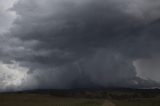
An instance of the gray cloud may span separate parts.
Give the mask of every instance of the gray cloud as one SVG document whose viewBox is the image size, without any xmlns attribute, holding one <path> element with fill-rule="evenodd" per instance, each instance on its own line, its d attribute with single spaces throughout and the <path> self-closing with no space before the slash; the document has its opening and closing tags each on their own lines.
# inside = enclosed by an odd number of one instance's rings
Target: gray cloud
<svg viewBox="0 0 160 106">
<path fill-rule="evenodd" d="M 16 2 L 16 0 L 11 0 L 13 1 L 9 0 L 1 0 L 0 3 L 0 15 L 1 13 L 0 22 L 0 34 L 1 36 L 3 32 L 4 33 L 8 31 L 9 29 L 10 28 L 11 28 L 13 22 L 16 17 L 16 15 L 14 11 L 12 11 L 8 10 L 12 7 L 14 2 Z"/>
<path fill-rule="evenodd" d="M 143 79 L 137 76 L 136 68 L 132 63 L 138 59 L 144 59 L 159 53 L 159 40 L 158 33 L 159 19 L 160 15 L 158 14 L 160 2 L 155 0 L 155 2 L 148 0 L 98 0 L 100 1 L 92 0 L 40 0 L 20 0 L 12 9 L 18 16 L 14 22 L 10 32 L 4 35 L 2 41 L 1 39 L 2 46 L 0 46 L 1 51 L 0 54 L 1 61 L 5 63 L 10 63 L 11 60 L 18 62 L 20 66 L 25 67 L 29 70 L 28 74 L 34 83 L 30 85 L 31 81 L 27 80 L 24 88 L 66 88 L 89 87 L 108 87 L 112 86 L 123 87 L 146 87 L 157 86 L 156 82 Z"/>
</svg>

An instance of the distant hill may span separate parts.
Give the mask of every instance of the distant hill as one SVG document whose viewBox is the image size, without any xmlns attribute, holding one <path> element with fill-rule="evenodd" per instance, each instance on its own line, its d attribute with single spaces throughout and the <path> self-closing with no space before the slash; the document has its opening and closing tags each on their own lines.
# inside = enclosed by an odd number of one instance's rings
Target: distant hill
<svg viewBox="0 0 160 106">
<path fill-rule="evenodd" d="M 128 98 L 126 99 L 131 98 L 141 98 L 154 97 L 158 95 L 160 96 L 160 89 L 154 88 L 156 89 L 140 89 L 124 88 L 109 88 L 105 89 L 76 89 L 64 90 L 48 89 L 44 89 L 30 90 L 14 92 L 8 92 L 5 94 L 40 94 L 49 95 L 57 97 L 66 97 L 83 98 L 112 98 L 116 99 L 123 98 L 123 99 Z"/>
</svg>

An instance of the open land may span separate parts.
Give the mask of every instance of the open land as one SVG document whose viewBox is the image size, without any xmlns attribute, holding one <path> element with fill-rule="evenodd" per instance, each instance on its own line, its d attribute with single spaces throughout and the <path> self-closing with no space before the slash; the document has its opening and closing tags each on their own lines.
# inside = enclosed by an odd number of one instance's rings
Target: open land
<svg viewBox="0 0 160 106">
<path fill-rule="evenodd" d="M 160 91 L 159 89 L 149 90 L 122 89 L 109 89 L 105 90 L 41 90 L 27 91 L 19 92 L 1 93 L 0 96 L 0 106 L 160 106 Z"/>
</svg>

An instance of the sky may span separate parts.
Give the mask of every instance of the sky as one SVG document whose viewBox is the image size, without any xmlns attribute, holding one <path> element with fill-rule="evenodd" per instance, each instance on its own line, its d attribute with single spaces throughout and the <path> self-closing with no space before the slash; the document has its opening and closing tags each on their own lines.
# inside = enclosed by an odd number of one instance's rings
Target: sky
<svg viewBox="0 0 160 106">
<path fill-rule="evenodd" d="M 160 20 L 160 0 L 80 0 L 0 0 L 0 78 L 0 92 L 9 91 L 14 91 L 32 89 L 65 89 L 88 88 L 120 87 L 139 88 L 145 88 L 160 87 L 160 38 L 159 34 Z"/>
</svg>

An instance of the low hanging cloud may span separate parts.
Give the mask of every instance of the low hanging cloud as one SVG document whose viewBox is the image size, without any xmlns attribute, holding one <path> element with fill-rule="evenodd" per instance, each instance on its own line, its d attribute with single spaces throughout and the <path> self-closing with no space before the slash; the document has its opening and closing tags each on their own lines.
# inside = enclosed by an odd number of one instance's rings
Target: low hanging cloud
<svg viewBox="0 0 160 106">
<path fill-rule="evenodd" d="M 8 11 L 3 11 L 2 16 L 6 16 L 4 14 L 8 14 L 12 11 L 15 15 L 14 18 L 9 15 L 7 17 L 12 21 L 7 21 L 7 18 L 3 22 L 10 22 L 8 23 L 4 23 L 8 28 L 0 28 L 8 31 L 2 34 L 1 35 L 0 44 L 1 42 L 0 51 L 0 56 L 2 64 L 13 64 L 12 60 L 19 64 L 18 67 L 22 67 L 28 71 L 18 70 L 18 72 L 27 74 L 26 81 L 22 80 L 23 84 L 17 85 L 11 84 L 5 88 L 13 89 L 17 87 L 17 90 L 26 89 L 47 88 L 63 89 L 66 88 L 83 88 L 114 87 L 150 87 L 159 86 L 158 82 L 160 82 L 157 78 L 155 83 L 153 74 L 149 79 L 139 76 L 139 72 L 142 71 L 142 75 L 146 76 L 145 72 L 140 67 L 142 66 L 138 60 L 141 59 L 149 59 L 153 56 L 157 56 L 159 53 L 160 38 L 158 37 L 159 33 L 158 29 L 160 24 L 159 20 L 160 16 L 159 11 L 160 2 L 157 0 L 153 1 L 149 0 L 75 0 L 20 0 L 13 4 L 13 2 L 9 1 L 12 5 Z M 6 81 L 10 81 L 10 79 L 2 77 L 6 74 L 2 74 L 1 78 Z M 151 70 L 147 70 L 147 77 L 151 74 Z M 157 69 L 154 73 L 158 73 Z M 18 86 L 23 86 L 19 89 Z M 0 26 L 3 27 L 3 23 Z M 3 85 L 7 85 L 5 82 Z M 21 76 L 23 75 L 15 74 Z"/>
</svg>

